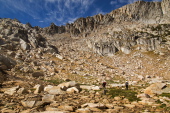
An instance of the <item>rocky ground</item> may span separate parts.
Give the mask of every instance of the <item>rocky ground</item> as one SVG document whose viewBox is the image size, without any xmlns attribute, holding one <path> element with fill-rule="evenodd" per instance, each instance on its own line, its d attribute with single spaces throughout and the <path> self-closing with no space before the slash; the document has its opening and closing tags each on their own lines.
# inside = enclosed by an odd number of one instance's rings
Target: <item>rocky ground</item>
<svg viewBox="0 0 170 113">
<path fill-rule="evenodd" d="M 170 65 L 170 24 L 148 24 L 133 20 L 134 18 L 126 17 L 124 14 L 129 5 L 121 10 L 125 20 L 118 21 L 120 15 L 114 18 L 113 17 L 117 10 L 105 15 L 96 15 L 92 17 L 77 19 L 74 23 L 63 26 L 57 26 L 54 24 L 46 28 L 32 27 L 29 23 L 23 24 L 15 19 L 0 19 L 0 111 L 3 113 L 61 113 L 69 112 L 86 113 L 98 112 L 107 113 L 154 113 L 168 113 L 170 109 L 170 87 L 169 83 Z M 103 94 L 103 89 L 100 84 L 105 80 L 107 83 L 106 94 Z M 128 81 L 130 85 L 129 90 L 125 90 L 124 81 Z M 136 5 L 148 4 L 150 3 L 136 2 Z M 152 3 L 149 5 L 157 4 L 160 8 L 160 3 Z M 164 0 L 162 4 L 167 1 L 169 0 Z M 164 19 L 167 19 L 164 13 Z M 140 15 L 142 19 L 144 15 Z M 143 20 L 144 22 L 149 16 Z"/>
<path fill-rule="evenodd" d="M 155 83 L 148 87 L 148 83 L 147 85 L 142 82 L 138 85 L 130 83 L 129 91 L 124 89 L 124 84 L 116 83 L 111 83 L 107 84 L 107 90 L 106 94 L 103 94 L 103 89 L 98 85 L 85 85 L 87 84 L 82 85 L 78 84 L 74 81 L 65 82 L 58 84 L 60 83 L 41 82 L 43 81 L 29 80 L 16 78 L 14 77 L 9 81 L 5 81 L 0 91 L 1 103 L 0 108 L 2 113 L 61 113 L 65 113 L 69 112 L 74 113 L 85 113 L 98 112 L 111 113 L 115 112 L 117 113 L 121 112 L 126 113 L 150 113 L 155 112 L 160 113 L 165 112 L 163 113 L 168 113 L 170 108 L 169 104 L 170 100 L 169 94 L 165 95 L 170 91 L 170 87 L 165 83 Z M 147 81 L 152 81 L 149 77 Z M 145 86 L 147 88 L 144 90 Z"/>
</svg>

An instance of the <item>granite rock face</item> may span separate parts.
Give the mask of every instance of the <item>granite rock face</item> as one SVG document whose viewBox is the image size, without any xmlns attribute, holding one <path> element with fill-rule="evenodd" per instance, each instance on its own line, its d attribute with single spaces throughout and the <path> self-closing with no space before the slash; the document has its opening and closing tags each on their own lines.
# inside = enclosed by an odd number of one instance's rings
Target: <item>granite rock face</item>
<svg viewBox="0 0 170 113">
<path fill-rule="evenodd" d="M 48 34 L 63 33 L 67 32 L 71 33 L 72 36 L 76 36 L 83 33 L 88 33 L 97 29 L 102 25 L 108 25 L 111 23 L 118 23 L 127 21 L 130 22 L 140 22 L 149 24 L 160 23 L 170 23 L 170 19 L 169 12 L 170 1 L 168 0 L 162 0 L 162 2 L 152 2 L 138 1 L 132 4 L 126 5 L 109 13 L 105 15 L 99 14 L 91 17 L 83 18 L 79 18 L 73 23 L 69 24 L 69 23 L 64 26 L 57 26 L 53 23 L 48 27 L 45 28 L 45 30 Z"/>
<path fill-rule="evenodd" d="M 126 5 L 122 7 L 111 12 L 110 15 L 112 15 L 116 20 L 120 22 L 123 21 L 138 21 L 144 23 L 152 24 L 157 23 L 170 23 L 169 12 L 170 1 L 168 0 L 162 0 L 162 2 L 152 2 L 138 1 L 132 4 Z"/>
<path fill-rule="evenodd" d="M 116 10 L 115 10 L 110 13 L 113 17 L 115 17 L 116 20 L 121 22 L 124 21 L 138 21 L 146 23 L 159 23 L 162 17 L 163 17 L 161 3 L 159 2 L 151 2 L 140 1 L 136 2 L 132 4 L 126 5 Z"/>
</svg>

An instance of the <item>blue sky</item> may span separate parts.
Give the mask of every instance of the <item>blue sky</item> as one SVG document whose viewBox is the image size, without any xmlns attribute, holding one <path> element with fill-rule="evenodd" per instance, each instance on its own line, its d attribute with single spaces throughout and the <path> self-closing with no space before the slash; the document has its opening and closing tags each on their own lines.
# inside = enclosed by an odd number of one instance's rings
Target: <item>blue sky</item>
<svg viewBox="0 0 170 113">
<path fill-rule="evenodd" d="M 24 24 L 28 22 L 33 26 L 47 27 L 48 26 L 53 22 L 57 25 L 64 25 L 68 23 L 74 22 L 77 18 L 82 17 L 92 16 L 101 13 L 101 14 L 105 14 L 111 12 L 111 11 L 120 7 L 124 5 L 132 3 L 139 0 L 0 0 L 0 18 L 10 18 L 12 19 L 16 18 L 17 19 Z M 160 0 L 144 0 L 147 1 L 162 1 Z"/>
</svg>

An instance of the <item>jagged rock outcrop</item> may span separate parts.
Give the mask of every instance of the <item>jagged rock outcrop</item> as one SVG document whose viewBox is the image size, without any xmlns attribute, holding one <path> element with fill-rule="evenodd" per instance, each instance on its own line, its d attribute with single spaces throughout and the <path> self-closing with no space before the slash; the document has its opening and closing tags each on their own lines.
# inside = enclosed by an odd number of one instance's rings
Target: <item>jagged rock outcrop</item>
<svg viewBox="0 0 170 113">
<path fill-rule="evenodd" d="M 59 33 L 58 34 L 66 32 L 66 30 L 65 26 L 57 26 L 53 23 L 50 23 L 52 24 L 48 27 L 44 28 L 45 32 L 49 34 L 54 35 L 55 33 Z"/>
<path fill-rule="evenodd" d="M 44 78 L 45 74 L 46 74 L 49 73 L 47 69 L 44 68 L 49 65 L 51 65 L 46 63 L 45 66 L 41 66 L 41 68 L 39 67 L 40 65 L 45 63 L 45 61 L 43 62 L 42 60 L 46 59 L 42 57 L 43 54 L 47 54 L 56 55 L 56 57 L 59 53 L 58 49 L 54 46 L 49 43 L 46 39 L 46 37 L 42 34 L 41 33 L 41 29 L 37 27 L 35 28 L 33 27 L 29 24 L 21 24 L 19 21 L 10 19 L 0 19 L 0 51 L 3 51 L 0 53 L 4 55 L 0 55 L 0 69 L 5 70 L 11 69 L 14 71 L 12 71 L 15 75 L 15 71 L 20 71 L 24 73 L 28 73 L 31 75 L 30 76 L 36 72 L 41 70 L 45 71 L 45 73 L 43 76 Z M 8 57 L 5 56 L 9 56 L 14 59 L 16 59 L 14 61 Z M 36 62 L 34 61 L 39 62 L 38 64 L 36 63 L 31 64 L 31 62 Z M 34 75 L 38 78 L 39 75 Z M 48 69 L 50 70 L 52 68 L 52 66 Z M 17 66 L 14 65 L 18 64 L 17 65 Z M 16 66 L 15 67 L 15 68 L 12 67 Z"/>
<path fill-rule="evenodd" d="M 115 20 L 119 22 L 128 21 L 138 21 L 144 23 L 152 24 L 157 23 L 170 23 L 169 11 L 170 1 L 168 0 L 163 0 L 160 2 L 152 2 L 138 1 L 132 4 L 126 5 L 122 7 L 111 12 L 110 15 L 112 15 L 115 19 Z"/>
<path fill-rule="evenodd" d="M 71 33 L 71 35 L 75 36 L 85 33 L 85 34 L 95 30 L 101 26 L 102 25 L 108 25 L 111 23 L 117 23 L 121 22 L 121 23 L 126 21 L 133 22 L 139 22 L 151 24 L 158 23 L 170 23 L 169 11 L 170 1 L 168 0 L 162 0 L 162 2 L 152 2 L 138 1 L 132 4 L 126 5 L 118 9 L 112 11 L 112 12 L 105 15 L 100 14 L 90 17 L 83 18 L 79 18 L 73 23 L 69 24 L 69 23 L 64 26 L 57 26 L 53 23 L 48 27 L 43 29 L 49 34 L 62 33 L 67 32 Z"/>
<path fill-rule="evenodd" d="M 0 30 L 1 37 L 0 41 L 4 48 L 12 50 L 17 50 L 21 48 L 24 50 L 29 50 L 33 48 L 37 48 L 44 47 L 44 48 L 48 47 L 48 44 L 45 38 L 45 37 L 42 36 L 39 31 L 41 31 L 42 30 L 38 28 L 36 29 L 32 27 L 28 24 L 22 24 L 19 22 L 15 20 L 9 19 L 1 19 L 0 22 L 1 29 Z M 13 42 L 15 43 L 10 43 Z"/>
<path fill-rule="evenodd" d="M 109 41 L 101 40 L 104 39 L 105 38 L 97 37 L 101 39 L 100 41 L 96 42 L 92 41 L 87 41 L 88 47 L 92 48 L 94 52 L 95 52 L 101 55 L 107 56 L 111 56 L 115 54 L 116 52 L 121 51 L 126 54 L 129 54 L 132 50 L 132 49 L 148 51 L 153 51 L 159 49 L 162 42 L 161 38 L 153 37 L 147 38 L 143 35 L 139 35 L 136 33 L 133 34 L 136 36 L 125 35 L 120 33 L 120 34 L 116 36 L 115 33 Z M 150 35 L 146 36 L 149 37 L 149 36 Z"/>
<path fill-rule="evenodd" d="M 138 1 L 132 4 L 126 5 L 122 7 L 111 12 L 110 15 L 112 15 L 115 19 L 115 20 L 119 22 L 128 21 L 138 21 L 146 23 L 159 23 L 163 16 L 162 11 L 161 2 L 148 2 L 142 1 Z"/>
<path fill-rule="evenodd" d="M 58 34 L 67 32 L 71 34 L 73 36 L 78 36 L 79 34 L 88 33 L 96 29 L 100 26 L 102 25 L 106 25 L 112 22 L 113 22 L 114 18 L 113 17 L 109 15 L 105 15 L 99 14 L 100 15 L 96 15 L 92 17 L 83 18 L 79 18 L 73 23 L 68 24 L 70 23 L 68 23 L 64 26 L 57 26 L 53 23 L 48 27 L 44 28 L 44 31 L 49 34 L 54 35 L 55 33 L 59 33 Z"/>
<path fill-rule="evenodd" d="M 110 42 L 102 42 L 104 43 L 100 42 L 98 43 L 94 43 L 94 45 L 93 50 L 97 53 L 101 55 L 110 56 L 114 55 L 118 50 L 115 46 L 114 43 Z"/>
</svg>

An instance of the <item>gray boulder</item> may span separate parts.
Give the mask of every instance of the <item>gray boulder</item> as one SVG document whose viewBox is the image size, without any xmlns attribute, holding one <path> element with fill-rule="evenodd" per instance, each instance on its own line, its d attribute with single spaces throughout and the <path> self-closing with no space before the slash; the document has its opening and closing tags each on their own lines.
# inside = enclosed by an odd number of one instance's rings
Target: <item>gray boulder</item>
<svg viewBox="0 0 170 113">
<path fill-rule="evenodd" d="M 22 51 L 23 50 L 27 50 L 31 47 L 26 43 L 28 42 L 23 41 L 25 40 L 20 39 L 20 43 Z"/>
<path fill-rule="evenodd" d="M 129 54 L 131 51 L 130 47 L 126 46 L 127 47 L 121 47 L 121 51 L 126 54 Z"/>
<path fill-rule="evenodd" d="M 12 59 L 8 57 L 1 54 L 0 55 L 0 70 L 6 70 L 11 69 L 16 65 L 16 61 L 15 61 Z"/>
</svg>

